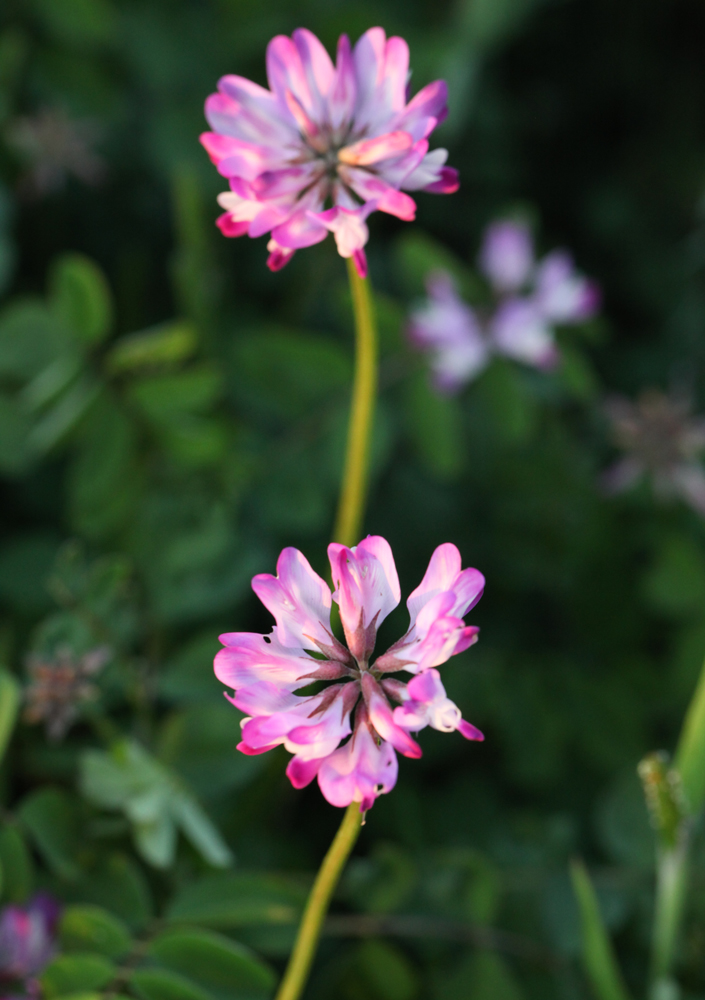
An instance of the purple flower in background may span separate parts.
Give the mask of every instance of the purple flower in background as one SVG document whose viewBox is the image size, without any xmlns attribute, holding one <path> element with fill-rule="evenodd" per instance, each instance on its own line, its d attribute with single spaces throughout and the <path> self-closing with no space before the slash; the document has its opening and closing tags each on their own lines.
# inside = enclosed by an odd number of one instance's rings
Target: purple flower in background
<svg viewBox="0 0 705 1000">
<path fill-rule="evenodd" d="M 487 277 L 494 289 L 501 293 L 516 292 L 527 282 L 534 266 L 534 251 L 532 238 L 528 226 L 509 220 L 499 220 L 489 225 L 485 231 L 479 258 L 480 271 Z"/>
<path fill-rule="evenodd" d="M 644 392 L 635 403 L 623 397 L 615 397 L 607 401 L 605 408 L 612 427 L 614 443 L 626 454 L 602 474 L 603 486 L 609 494 L 623 493 L 645 477 L 650 478 L 655 494 L 662 499 L 680 498 L 701 515 L 705 515 L 705 471 L 698 457 L 705 451 L 705 418 L 691 415 L 691 405 L 683 398 L 677 398 L 652 389 Z"/>
<path fill-rule="evenodd" d="M 444 272 L 433 272 L 427 280 L 428 299 L 411 313 L 408 330 L 411 343 L 430 352 L 434 385 L 441 391 L 456 391 L 481 372 L 493 354 L 500 354 L 540 369 L 549 369 L 559 361 L 553 326 L 581 323 L 591 317 L 598 310 L 600 297 L 596 284 L 576 272 L 570 254 L 556 250 L 537 262 L 529 229 L 525 224 L 501 219 L 491 224 L 485 232 L 478 264 L 494 295 L 490 309 L 474 310 L 461 299 L 451 277 Z"/>
<path fill-rule="evenodd" d="M 411 341 L 418 347 L 430 353 L 434 383 L 439 390 L 446 392 L 454 392 L 480 372 L 486 365 L 489 359 L 489 346 L 475 313 L 459 296 L 452 278 L 446 272 L 433 272 L 427 279 L 428 299 L 411 314 L 408 331 Z"/>
<path fill-rule="evenodd" d="M 370 28 L 352 49 L 347 35 L 340 36 L 335 66 L 317 37 L 305 29 L 297 29 L 291 38 L 280 34 L 268 44 L 266 61 L 269 91 L 237 75 L 225 75 L 206 102 L 206 116 L 213 131 L 204 133 L 200 139 L 220 173 L 230 181 L 230 190 L 217 198 L 224 211 L 217 223 L 226 237 L 270 235 L 268 267 L 277 271 L 289 261 L 296 250 L 320 242 L 332 231 L 341 257 L 352 257 L 361 276 L 366 275 L 365 245 L 369 236 L 366 220 L 371 211 L 381 210 L 408 222 L 415 218 L 416 202 L 404 191 L 455 192 L 458 187 L 457 171 L 445 165 L 446 149 L 429 150 L 428 136 L 447 115 L 447 86 L 442 80 L 429 84 L 407 103 L 409 49 L 402 37 L 387 38 L 382 28 Z"/>
<path fill-rule="evenodd" d="M 463 617 L 481 598 L 485 579 L 475 568 L 462 569 L 458 548 L 448 543 L 436 548 L 423 580 L 406 602 L 411 622 L 405 635 L 374 661 L 373 656 L 378 626 L 400 602 L 401 590 L 390 546 L 382 537 L 369 536 L 352 549 L 333 543 L 328 550 L 335 593 L 313 570 L 301 552 L 293 548 L 283 549 L 277 564 L 277 577 L 264 573 L 252 579 L 253 590 L 277 621 L 271 634 L 233 633 L 219 637 L 224 646 L 215 659 L 216 676 L 236 693 L 228 699 L 245 713 L 239 750 L 247 754 L 260 754 L 282 744 L 293 755 L 286 772 L 295 788 L 303 788 L 315 778 L 329 803 L 343 807 L 356 800 L 363 812 L 371 807 L 378 795 L 392 790 L 398 777 L 396 751 L 415 759 L 422 751 L 410 734 L 429 725 L 443 732 L 459 731 L 468 740 L 483 740 L 481 732 L 462 718 L 459 708 L 447 697 L 436 668 L 477 641 L 478 628 L 465 625 Z M 333 637 L 330 621 L 332 601 L 337 602 L 347 646 Z M 298 693 L 316 681 L 327 684 L 315 694 Z M 414 676 L 408 683 L 392 675 L 403 671 Z"/>
<path fill-rule="evenodd" d="M 37 977 L 54 956 L 56 950 L 55 932 L 61 905 L 48 894 L 38 893 L 25 906 L 13 905 L 5 907 L 0 914 L 0 987 L 3 997 L 39 997 L 40 989 Z"/>
</svg>

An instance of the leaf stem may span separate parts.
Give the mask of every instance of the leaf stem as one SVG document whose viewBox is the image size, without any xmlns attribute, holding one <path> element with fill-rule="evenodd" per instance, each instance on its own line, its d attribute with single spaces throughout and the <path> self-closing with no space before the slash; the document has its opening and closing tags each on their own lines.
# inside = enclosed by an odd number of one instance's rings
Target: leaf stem
<svg viewBox="0 0 705 1000">
<path fill-rule="evenodd" d="M 343 480 L 333 536 L 334 540 L 348 546 L 356 545 L 362 524 L 369 476 L 370 443 L 378 378 L 377 337 L 371 300 L 369 279 L 360 278 L 352 258 L 347 261 L 356 331 L 355 369 Z"/>
<path fill-rule="evenodd" d="M 352 802 L 347 808 L 342 822 L 318 872 L 304 911 L 290 959 L 275 1000 L 298 1000 L 306 983 L 315 954 L 323 923 L 331 898 L 345 864 L 358 837 L 363 819 L 359 802 Z"/>
</svg>

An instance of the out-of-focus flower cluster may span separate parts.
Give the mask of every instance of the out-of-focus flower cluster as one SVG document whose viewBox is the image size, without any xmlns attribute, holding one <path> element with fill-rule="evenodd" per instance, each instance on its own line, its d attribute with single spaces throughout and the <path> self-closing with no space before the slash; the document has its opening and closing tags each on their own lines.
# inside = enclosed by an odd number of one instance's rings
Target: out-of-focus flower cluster
<svg viewBox="0 0 705 1000">
<path fill-rule="evenodd" d="M 31 724 L 44 722 L 48 739 L 61 740 L 78 717 L 81 704 L 95 700 L 98 696 L 98 688 L 91 681 L 102 669 L 109 659 L 110 651 L 105 647 L 98 647 L 89 651 L 81 657 L 76 657 L 69 647 L 60 647 L 53 658 L 33 654 L 28 657 L 26 666 L 30 682 L 25 691 L 25 721 Z"/>
<path fill-rule="evenodd" d="M 571 256 L 566 251 L 556 250 L 537 261 L 528 225 L 510 220 L 499 220 L 486 229 L 479 258 L 479 266 L 490 287 L 493 301 L 490 309 L 476 309 L 463 301 L 451 276 L 445 271 L 433 272 L 427 279 L 428 299 L 412 312 L 408 329 L 411 343 L 428 353 L 435 386 L 442 392 L 456 392 L 485 368 L 493 354 L 500 354 L 541 369 L 548 369 L 555 365 L 559 357 L 554 331 L 555 326 L 578 324 L 594 315 L 601 299 L 596 284 L 575 271 Z"/>
<path fill-rule="evenodd" d="M 705 471 L 698 457 L 705 451 L 705 417 L 693 416 L 688 399 L 652 389 L 643 392 L 635 403 L 620 395 L 609 399 L 606 404 L 606 411 L 611 424 L 614 443 L 626 454 L 603 473 L 603 486 L 608 493 L 616 494 L 624 492 L 646 477 L 650 480 L 655 494 L 661 499 L 680 498 L 701 515 L 705 515 Z"/>
<path fill-rule="evenodd" d="M 46 108 L 32 116 L 18 117 L 9 123 L 6 130 L 6 139 L 25 167 L 20 180 L 20 189 L 26 196 L 37 198 L 56 192 L 63 188 L 70 177 L 91 185 L 99 183 L 105 175 L 106 167 L 104 160 L 95 150 L 96 143 L 100 136 L 100 130 L 93 121 L 71 119 L 61 108 Z"/>
<path fill-rule="evenodd" d="M 286 265 L 297 249 L 319 243 L 332 231 L 341 257 L 353 258 L 361 277 L 366 275 L 365 245 L 369 236 L 366 219 L 376 209 L 410 222 L 417 207 L 407 191 L 451 193 L 458 189 L 457 171 L 445 166 L 446 149 L 429 150 L 428 136 L 447 115 L 447 86 L 442 80 L 428 84 L 408 104 L 409 48 L 400 37 L 387 38 L 383 29 L 375 26 L 364 33 L 353 48 L 346 35 L 340 36 L 335 66 L 317 37 L 305 29 L 297 29 L 291 38 L 279 35 L 268 44 L 266 64 L 269 90 L 235 74 L 220 78 L 217 92 L 206 101 L 206 116 L 213 131 L 202 134 L 201 141 L 221 174 L 229 180 L 230 190 L 217 198 L 225 213 L 217 220 L 223 235 L 257 237 L 270 232 L 268 267 L 275 271 Z"/>
<path fill-rule="evenodd" d="M 220 636 L 224 647 L 215 658 L 215 673 L 221 681 L 237 693 L 230 700 L 243 712 L 241 752 L 258 755 L 282 744 L 293 755 L 286 772 L 295 788 L 306 787 L 315 777 L 327 801 L 339 807 L 358 801 L 363 812 L 371 807 L 379 794 L 390 791 L 397 781 L 397 751 L 409 757 L 421 757 L 422 750 L 410 734 L 429 726 L 444 732 L 458 731 L 469 740 L 483 739 L 481 732 L 462 718 L 459 708 L 448 698 L 436 667 L 477 641 L 478 628 L 464 625 L 463 616 L 481 598 L 485 580 L 477 569 L 461 569 L 461 556 L 453 544 L 440 545 L 434 552 L 422 582 L 407 599 L 411 625 L 405 635 L 376 660 L 372 660 L 378 627 L 400 601 L 401 592 L 391 548 L 382 537 L 370 536 L 353 548 L 331 543 L 328 550 L 335 592 L 316 574 L 302 553 L 292 547 L 283 550 L 277 564 L 277 577 L 264 573 L 253 578 L 253 590 L 277 621 L 271 634 L 235 633 Z M 333 636 L 330 618 L 333 599 L 338 604 L 347 646 Z M 314 694 L 306 694 L 305 689 L 315 682 L 325 685 Z M 403 671 L 414 676 L 408 683 L 393 675 Z"/>
<path fill-rule="evenodd" d="M 55 933 L 60 907 L 56 900 L 46 893 L 37 893 L 25 906 L 13 905 L 5 907 L 0 914 L 0 990 L 3 1000 L 40 997 L 40 985 L 37 977 L 53 957 L 56 951 Z"/>
</svg>

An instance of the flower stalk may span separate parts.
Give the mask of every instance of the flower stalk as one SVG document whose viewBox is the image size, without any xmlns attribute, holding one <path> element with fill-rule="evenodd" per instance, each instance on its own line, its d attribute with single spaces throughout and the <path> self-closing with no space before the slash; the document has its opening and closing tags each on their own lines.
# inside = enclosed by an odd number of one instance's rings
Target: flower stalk
<svg viewBox="0 0 705 1000">
<path fill-rule="evenodd" d="M 351 547 L 358 540 L 366 501 L 369 476 L 370 443 L 374 416 L 378 377 L 378 359 L 377 336 L 370 291 L 369 279 L 360 277 L 353 261 L 350 257 L 347 264 L 351 290 L 355 323 L 355 368 L 345 461 L 341 491 L 333 536 L 335 542 Z"/>
<path fill-rule="evenodd" d="M 347 265 L 351 291 L 355 324 L 355 369 L 342 485 L 332 540 L 347 546 L 353 545 L 358 538 L 366 502 L 369 473 L 370 440 L 374 416 L 378 378 L 377 337 L 370 293 L 369 279 L 359 277 L 353 258 L 348 258 Z M 359 802 L 352 801 L 347 808 L 340 826 L 319 870 L 306 904 L 292 952 L 275 1000 L 298 1000 L 305 986 L 317 948 L 323 924 L 331 899 L 364 821 Z"/>
<path fill-rule="evenodd" d="M 290 959 L 275 1000 L 298 1000 L 306 983 L 315 954 L 323 923 L 332 896 L 346 862 L 358 837 L 364 816 L 358 802 L 351 802 L 347 808 L 342 822 L 318 872 L 304 911 Z"/>
</svg>

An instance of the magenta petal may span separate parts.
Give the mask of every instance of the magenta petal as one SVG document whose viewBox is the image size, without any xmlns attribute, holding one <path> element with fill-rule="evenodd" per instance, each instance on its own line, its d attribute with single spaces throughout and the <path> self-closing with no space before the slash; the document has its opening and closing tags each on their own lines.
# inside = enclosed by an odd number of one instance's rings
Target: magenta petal
<svg viewBox="0 0 705 1000">
<path fill-rule="evenodd" d="M 360 278 L 365 279 L 368 273 L 367 260 L 364 249 L 354 250 L 352 257 L 358 274 Z"/>
<path fill-rule="evenodd" d="M 270 751 L 280 744 L 273 744 L 266 746 L 255 748 L 249 746 L 243 742 L 238 743 L 236 749 L 246 755 L 258 755 Z"/>
<path fill-rule="evenodd" d="M 250 225 L 249 221 L 235 221 L 230 213 L 227 212 L 220 215 L 216 220 L 216 224 L 224 236 L 229 237 L 238 237 L 247 233 Z"/>
<path fill-rule="evenodd" d="M 267 266 L 272 272 L 276 272 L 282 269 L 285 265 L 289 263 L 295 252 L 294 250 L 288 250 L 282 247 L 277 247 L 270 252 L 267 261 Z"/>
<path fill-rule="evenodd" d="M 286 773 L 293 787 L 297 789 L 301 789 L 309 785 L 317 775 L 325 758 L 310 760 L 302 760 L 299 756 L 294 756 L 290 761 L 286 769 Z"/>
<path fill-rule="evenodd" d="M 482 732 L 477 728 L 465 720 L 461 719 L 457 728 L 460 733 L 468 740 L 480 741 L 484 741 L 485 738 Z"/>
<path fill-rule="evenodd" d="M 455 168 L 445 166 L 441 169 L 439 179 L 425 186 L 423 190 L 429 193 L 450 194 L 454 193 L 460 188 L 459 173 Z"/>
</svg>

